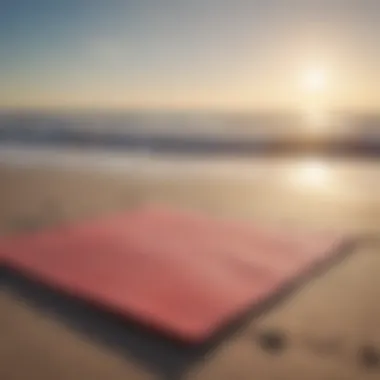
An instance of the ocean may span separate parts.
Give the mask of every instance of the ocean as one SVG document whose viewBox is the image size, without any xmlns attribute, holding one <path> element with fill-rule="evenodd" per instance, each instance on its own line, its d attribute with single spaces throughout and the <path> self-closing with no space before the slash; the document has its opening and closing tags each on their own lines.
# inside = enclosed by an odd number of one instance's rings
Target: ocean
<svg viewBox="0 0 380 380">
<path fill-rule="evenodd" d="M 203 111 L 189 112 L 119 112 L 115 111 L 59 112 L 0 112 L 0 145 L 19 144 L 38 146 L 97 148 L 112 150 L 150 150 L 154 152 L 195 153 L 252 153 L 287 148 L 291 151 L 306 145 L 306 150 L 316 146 L 328 146 L 338 150 L 356 150 L 380 154 L 380 114 L 338 112 L 330 113 L 315 110 L 302 113 L 276 112 L 209 112 Z"/>
</svg>

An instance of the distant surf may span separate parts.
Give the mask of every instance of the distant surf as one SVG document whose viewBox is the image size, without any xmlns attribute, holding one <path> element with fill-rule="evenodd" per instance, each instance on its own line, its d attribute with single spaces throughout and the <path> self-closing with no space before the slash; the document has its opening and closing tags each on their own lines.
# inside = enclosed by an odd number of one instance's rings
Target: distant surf
<svg viewBox="0 0 380 380">
<path fill-rule="evenodd" d="M 92 149 L 97 148 L 116 151 L 148 151 L 152 153 L 193 154 L 242 154 L 287 153 L 318 151 L 341 154 L 380 155 L 380 115 L 372 114 L 359 114 L 337 113 L 333 114 L 270 113 L 184 112 L 84 112 L 80 113 L 2 112 L 0 116 L 0 145 L 21 144 L 31 146 L 48 146 L 70 148 Z"/>
</svg>

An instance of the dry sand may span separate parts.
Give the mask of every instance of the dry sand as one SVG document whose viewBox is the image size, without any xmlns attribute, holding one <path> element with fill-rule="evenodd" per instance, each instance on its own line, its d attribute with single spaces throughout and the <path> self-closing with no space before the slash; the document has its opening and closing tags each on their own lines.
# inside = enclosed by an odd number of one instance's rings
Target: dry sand
<svg viewBox="0 0 380 380">
<path fill-rule="evenodd" d="M 284 300 L 262 314 L 247 321 L 233 334 L 227 335 L 209 350 L 187 350 L 141 332 L 80 305 L 75 305 L 10 273 L 4 273 L 0 298 L 0 379 L 60 379 L 65 380 L 106 379 L 213 379 L 217 380 L 284 379 L 380 379 L 380 243 L 371 242 L 358 247 L 355 252 L 323 273 L 311 279 Z M 40 227 L 134 207 L 146 202 L 162 202 L 199 209 L 215 215 L 223 215 L 274 224 L 330 228 L 358 233 L 380 234 L 380 162 L 325 162 L 318 160 L 289 161 L 261 160 L 210 163 L 174 158 L 152 158 L 133 161 L 133 165 L 119 165 L 116 170 L 45 166 L 3 164 L 0 168 L 0 224 L 3 234 Z"/>
</svg>

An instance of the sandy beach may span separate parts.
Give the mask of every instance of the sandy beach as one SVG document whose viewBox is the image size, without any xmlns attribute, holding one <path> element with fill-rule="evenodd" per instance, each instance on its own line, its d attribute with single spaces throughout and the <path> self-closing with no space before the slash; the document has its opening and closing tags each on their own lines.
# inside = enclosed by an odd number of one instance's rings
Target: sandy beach
<svg viewBox="0 0 380 380">
<path fill-rule="evenodd" d="M 14 148 L 0 151 L 0 230 L 6 234 L 112 213 L 147 203 L 162 203 L 199 210 L 207 213 L 266 224 L 339 230 L 359 234 L 380 234 L 380 162 L 328 160 L 312 157 L 301 159 L 198 159 L 191 157 L 155 156 L 145 153 L 117 155 L 104 152 L 62 151 L 19 151 Z M 53 378 L 68 379 L 160 379 L 165 378 L 208 379 L 380 379 L 380 356 L 376 353 L 380 348 L 380 308 L 377 301 L 380 287 L 380 265 L 379 246 L 373 242 L 361 245 L 343 261 L 308 281 L 299 290 L 260 316 L 252 319 L 212 350 L 195 360 L 172 366 L 170 350 L 160 352 L 161 361 L 176 369 L 174 373 L 133 354 L 133 348 L 120 349 L 98 341 L 92 336 L 67 326 L 52 310 L 32 301 L 33 291 L 26 297 L 20 287 L 3 280 L 0 298 L 0 379 L 49 379 Z M 265 345 L 265 332 L 282 336 L 283 345 Z"/>
</svg>

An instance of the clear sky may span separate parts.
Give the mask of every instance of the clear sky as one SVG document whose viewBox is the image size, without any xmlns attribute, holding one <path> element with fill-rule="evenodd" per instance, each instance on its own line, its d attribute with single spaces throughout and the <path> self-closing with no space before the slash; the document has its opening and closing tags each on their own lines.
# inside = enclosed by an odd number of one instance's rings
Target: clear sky
<svg viewBox="0 0 380 380">
<path fill-rule="evenodd" d="M 79 108 L 85 107 L 168 108 L 274 108 L 295 107 L 306 102 L 322 104 L 334 108 L 359 108 L 380 109 L 380 0 L 106 0 L 0 0 L 0 107 L 50 107 Z"/>
</svg>

